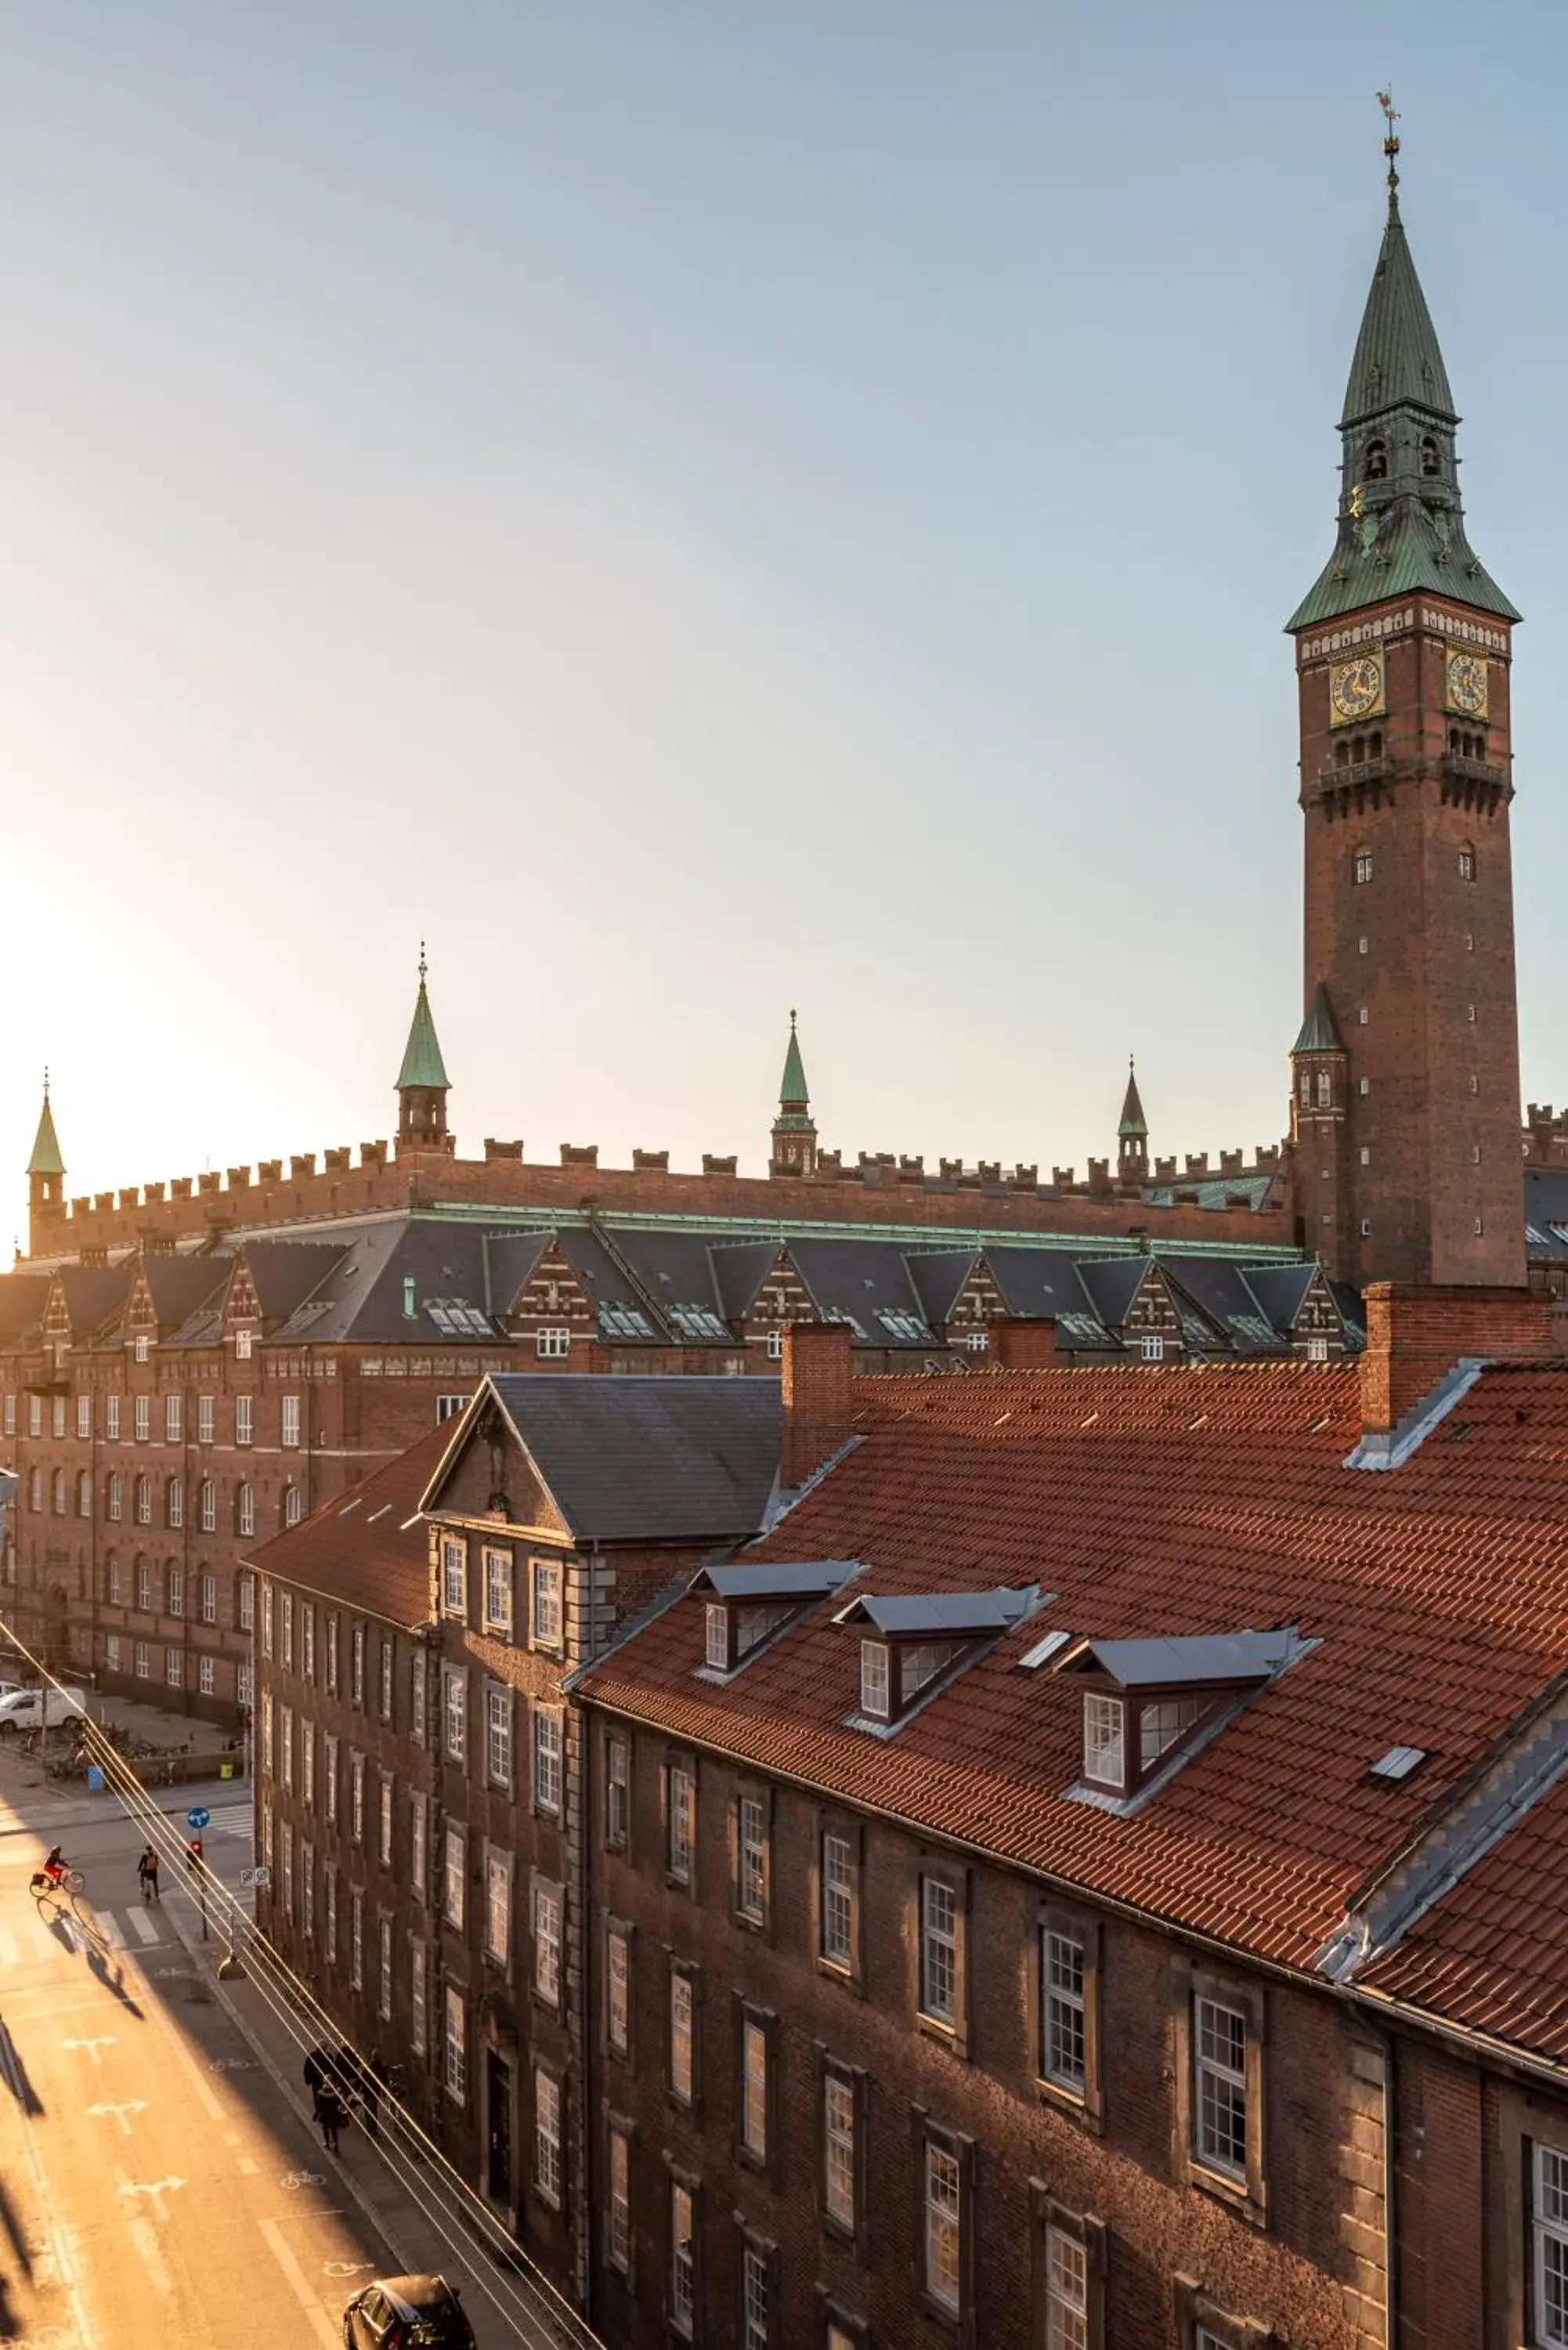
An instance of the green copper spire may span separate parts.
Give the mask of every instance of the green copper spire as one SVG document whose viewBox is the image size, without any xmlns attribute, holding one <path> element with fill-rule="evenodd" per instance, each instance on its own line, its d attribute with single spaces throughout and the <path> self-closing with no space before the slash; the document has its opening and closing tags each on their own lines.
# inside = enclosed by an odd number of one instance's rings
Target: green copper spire
<svg viewBox="0 0 1568 2350">
<path fill-rule="evenodd" d="M 1343 451 L 1337 540 L 1333 556 L 1286 626 L 1289 633 L 1424 588 L 1511 621 L 1521 616 L 1482 567 L 1468 542 L 1458 485 L 1455 433 L 1459 421 L 1438 339 L 1408 247 L 1398 205 L 1397 117 L 1386 92 L 1379 95 L 1388 123 L 1388 211 L 1383 239 L 1353 359 L 1340 425 Z"/>
<path fill-rule="evenodd" d="M 1334 1051 L 1342 1053 L 1345 1049 L 1335 1022 L 1325 985 L 1321 980 L 1317 984 L 1312 1004 L 1293 1048 L 1293 1053 Z"/>
<path fill-rule="evenodd" d="M 790 1034 L 780 1094 L 781 1111 L 804 1112 L 809 1109 L 809 1096 L 796 1030 L 797 1013 L 792 1008 L 790 1014 Z"/>
<path fill-rule="evenodd" d="M 401 1067 L 397 1081 L 397 1089 L 446 1090 L 450 1087 L 428 998 L 426 981 L 428 968 L 421 941 L 417 1000 Z"/>
<path fill-rule="evenodd" d="M 1129 1055 L 1129 1076 L 1118 1130 L 1118 1138 L 1136 1138 L 1147 1139 L 1148 1130 L 1137 1089 L 1132 1058 Z"/>
<path fill-rule="evenodd" d="M 64 1177 L 65 1165 L 57 1137 L 50 1103 L 47 1073 L 46 1069 L 42 1110 L 26 1172 L 31 1177 Z"/>
</svg>

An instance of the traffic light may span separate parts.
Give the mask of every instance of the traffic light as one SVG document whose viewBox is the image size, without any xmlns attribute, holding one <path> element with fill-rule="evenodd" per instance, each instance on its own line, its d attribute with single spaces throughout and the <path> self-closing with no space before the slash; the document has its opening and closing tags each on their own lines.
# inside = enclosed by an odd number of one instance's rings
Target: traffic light
<svg viewBox="0 0 1568 2350">
<path fill-rule="evenodd" d="M 199 1866 L 203 1862 L 203 1848 L 202 1837 L 198 1835 L 191 1837 L 186 1849 L 188 1865 L 192 1868 Z"/>
</svg>

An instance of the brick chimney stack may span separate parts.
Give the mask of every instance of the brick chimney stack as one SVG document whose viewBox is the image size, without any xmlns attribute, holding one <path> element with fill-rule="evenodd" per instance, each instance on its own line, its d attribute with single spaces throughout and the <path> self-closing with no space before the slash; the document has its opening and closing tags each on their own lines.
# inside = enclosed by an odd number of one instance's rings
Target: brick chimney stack
<svg viewBox="0 0 1568 2350">
<path fill-rule="evenodd" d="M 1554 1352 L 1550 1302 L 1514 1287 L 1429 1287 L 1386 1283 L 1371 1284 L 1365 1292 L 1368 1342 L 1359 1366 L 1363 1426 L 1367 1435 L 1388 1432 L 1464 1358 L 1511 1361 L 1551 1359 Z"/>
<path fill-rule="evenodd" d="M 852 1334 L 846 1324 L 793 1322 L 784 1325 L 783 1336 L 782 1387 L 783 1413 L 781 1477 L 785 1488 L 798 1487 L 845 1445 L 850 1435 L 853 1411 Z"/>
<path fill-rule="evenodd" d="M 1054 1316 L 1017 1316 L 992 1321 L 988 1327 L 988 1359 L 992 1367 L 1002 1369 L 1048 1369 L 1056 1367 L 1056 1325 Z"/>
</svg>

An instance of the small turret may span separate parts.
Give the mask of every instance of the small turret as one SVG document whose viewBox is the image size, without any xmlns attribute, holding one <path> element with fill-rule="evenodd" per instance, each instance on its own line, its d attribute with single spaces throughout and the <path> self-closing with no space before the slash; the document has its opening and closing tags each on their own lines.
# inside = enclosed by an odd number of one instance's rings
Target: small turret
<svg viewBox="0 0 1568 2350">
<path fill-rule="evenodd" d="M 41 1113 L 26 1171 L 29 1187 L 29 1250 L 34 1255 L 44 1253 L 56 1234 L 55 1228 L 64 1213 L 64 1180 L 66 1170 L 52 1117 L 48 1076 L 46 1068 Z"/>
<path fill-rule="evenodd" d="M 398 1141 L 400 1154 L 417 1150 L 452 1153 L 455 1144 L 448 1131 L 446 1098 L 450 1087 L 428 998 L 426 953 L 421 941 L 417 1002 L 397 1083 L 400 1103 Z"/>
<path fill-rule="evenodd" d="M 781 1087 L 779 1111 L 772 1129 L 772 1157 L 770 1171 L 773 1175 L 811 1175 L 816 1171 L 819 1136 L 810 1111 L 809 1097 L 796 1028 L 797 1014 L 793 1008 L 790 1014 L 790 1032 Z"/>
<path fill-rule="evenodd" d="M 1118 1180 L 1129 1183 L 1143 1183 L 1148 1177 L 1148 1131 L 1137 1085 L 1133 1059 L 1129 1055 L 1129 1074 L 1118 1129 L 1117 1166 Z"/>
</svg>

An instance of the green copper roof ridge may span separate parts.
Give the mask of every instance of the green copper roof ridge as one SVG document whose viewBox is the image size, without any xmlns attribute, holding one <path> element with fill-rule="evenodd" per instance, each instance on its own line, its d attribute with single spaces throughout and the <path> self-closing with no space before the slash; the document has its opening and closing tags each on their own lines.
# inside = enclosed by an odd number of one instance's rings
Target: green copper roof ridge
<svg viewBox="0 0 1568 2350">
<path fill-rule="evenodd" d="M 26 1171 L 29 1176 L 63 1176 L 66 1170 L 53 1120 L 47 1081 L 46 1077 L 42 1107 L 35 1139 Z"/>
<path fill-rule="evenodd" d="M 426 964 L 421 945 L 419 990 L 404 1055 L 396 1084 L 396 1089 L 450 1090 L 450 1081 L 444 1065 L 429 1002 L 426 982 Z"/>
</svg>

